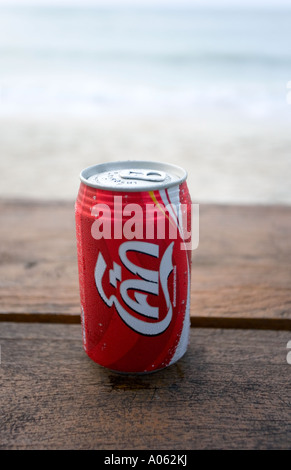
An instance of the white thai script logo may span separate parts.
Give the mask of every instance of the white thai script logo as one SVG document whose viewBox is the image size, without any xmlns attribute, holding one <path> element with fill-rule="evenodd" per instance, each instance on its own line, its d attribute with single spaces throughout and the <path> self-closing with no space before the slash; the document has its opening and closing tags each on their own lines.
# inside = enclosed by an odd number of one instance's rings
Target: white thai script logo
<svg viewBox="0 0 291 470">
<path fill-rule="evenodd" d="M 136 277 L 122 281 L 122 267 L 117 263 L 113 261 L 113 267 L 109 271 L 109 283 L 117 289 L 119 285 L 119 292 L 123 301 L 132 311 L 153 321 L 144 321 L 128 311 L 123 307 L 116 296 L 112 295 L 108 298 L 105 293 L 103 287 L 102 282 L 107 266 L 101 252 L 99 252 L 95 268 L 95 281 L 97 289 L 102 299 L 109 308 L 114 305 L 121 319 L 133 330 L 141 334 L 154 336 L 162 333 L 169 327 L 172 317 L 172 306 L 168 289 L 168 278 L 173 269 L 172 257 L 174 242 L 169 245 L 163 254 L 158 271 L 147 269 L 133 263 L 128 259 L 127 254 L 130 251 L 142 253 L 154 258 L 160 258 L 159 245 L 151 243 L 134 241 L 128 241 L 120 245 L 119 250 L 119 256 L 121 263 Z M 147 299 L 149 294 L 159 296 L 159 280 L 162 288 L 167 310 L 166 316 L 161 320 L 159 320 L 159 307 L 150 306 Z M 128 295 L 128 290 L 134 290 L 134 299 Z"/>
</svg>

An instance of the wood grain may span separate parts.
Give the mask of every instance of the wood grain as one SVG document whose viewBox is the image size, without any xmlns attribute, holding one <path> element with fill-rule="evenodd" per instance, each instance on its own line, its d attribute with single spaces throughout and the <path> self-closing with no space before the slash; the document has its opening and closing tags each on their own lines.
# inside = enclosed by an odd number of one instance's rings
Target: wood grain
<svg viewBox="0 0 291 470">
<path fill-rule="evenodd" d="M 0 319 L 15 321 L 62 321 L 79 322 L 79 298 L 74 218 L 74 203 L 37 202 L 15 201 L 1 201 L 0 206 L 0 277 L 1 281 L 0 288 Z"/>
<path fill-rule="evenodd" d="M 291 208 L 279 206 L 202 206 L 200 208 L 200 244 L 197 250 L 193 252 L 191 315 L 193 320 L 191 325 L 252 328 L 291 329 L 291 218 Z"/>
<path fill-rule="evenodd" d="M 191 326 L 281 329 L 291 329 L 291 292 L 290 288 L 291 270 L 291 208 L 280 206 L 230 206 L 200 205 L 200 245 L 193 253 L 191 315 Z M 74 220 L 74 202 L 58 202 L 1 201 L 0 209 L 0 321 L 71 323 L 79 323 L 79 299 Z"/>
<path fill-rule="evenodd" d="M 286 346 L 291 337 L 288 331 L 270 331 L 206 329 L 192 328 L 190 346 L 185 356 L 176 364 L 162 371 L 145 376 L 129 376 L 119 375 L 105 369 L 92 362 L 82 350 L 80 325 L 27 324 L 7 323 L 3 322 L 0 326 L 1 359 L 0 372 L 0 449 L 7 449 L 191 449 L 291 449 L 291 426 L 290 375 L 291 367 L 286 360 Z"/>
</svg>

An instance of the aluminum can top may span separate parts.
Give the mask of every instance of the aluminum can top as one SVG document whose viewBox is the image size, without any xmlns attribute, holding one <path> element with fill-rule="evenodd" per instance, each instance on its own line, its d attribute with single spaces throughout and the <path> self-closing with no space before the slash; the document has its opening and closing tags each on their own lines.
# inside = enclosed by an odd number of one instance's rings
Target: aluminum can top
<svg viewBox="0 0 291 470">
<path fill-rule="evenodd" d="M 156 190 L 163 189 L 178 185 L 187 179 L 187 173 L 182 167 L 167 163 L 152 161 L 141 161 L 129 160 L 127 161 L 118 161 L 99 164 L 88 167 L 83 170 L 80 175 L 80 179 L 85 185 L 100 189 L 114 191 L 135 192 Z"/>
</svg>

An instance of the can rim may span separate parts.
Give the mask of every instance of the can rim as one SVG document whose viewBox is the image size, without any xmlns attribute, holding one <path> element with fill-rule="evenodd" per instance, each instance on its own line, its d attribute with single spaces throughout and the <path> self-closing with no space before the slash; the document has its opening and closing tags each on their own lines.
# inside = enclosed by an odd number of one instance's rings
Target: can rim
<svg viewBox="0 0 291 470">
<path fill-rule="evenodd" d="M 148 191 L 154 189 L 163 189 L 179 185 L 186 180 L 188 175 L 187 171 L 183 168 L 174 164 L 156 161 L 140 160 L 123 160 L 117 161 L 96 164 L 85 168 L 80 172 L 80 178 L 81 182 L 88 186 L 98 189 L 120 192 L 135 192 Z M 97 182 L 88 181 L 89 177 L 105 171 L 120 169 L 144 168 L 145 167 L 149 169 L 163 171 L 175 176 L 178 179 L 163 183 L 154 183 L 151 185 L 143 185 L 141 184 L 137 187 L 118 187 L 113 185 L 105 187 Z"/>
</svg>

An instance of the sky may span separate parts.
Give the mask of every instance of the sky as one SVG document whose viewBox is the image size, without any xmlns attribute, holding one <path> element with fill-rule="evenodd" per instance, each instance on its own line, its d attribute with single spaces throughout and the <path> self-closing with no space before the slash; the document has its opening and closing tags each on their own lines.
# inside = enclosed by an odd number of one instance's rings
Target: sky
<svg viewBox="0 0 291 470">
<path fill-rule="evenodd" d="M 186 6 L 213 7 L 219 8 L 225 6 L 234 8 L 239 7 L 252 7 L 256 8 L 260 7 L 264 8 L 281 7 L 291 7 L 291 0 L 0 0 L 0 5 L 5 5 L 9 6 L 18 5 L 46 5 L 75 6 L 114 5 L 132 5 L 136 6 L 143 5 L 159 6 L 161 5 L 165 6 L 186 5 Z"/>
</svg>

